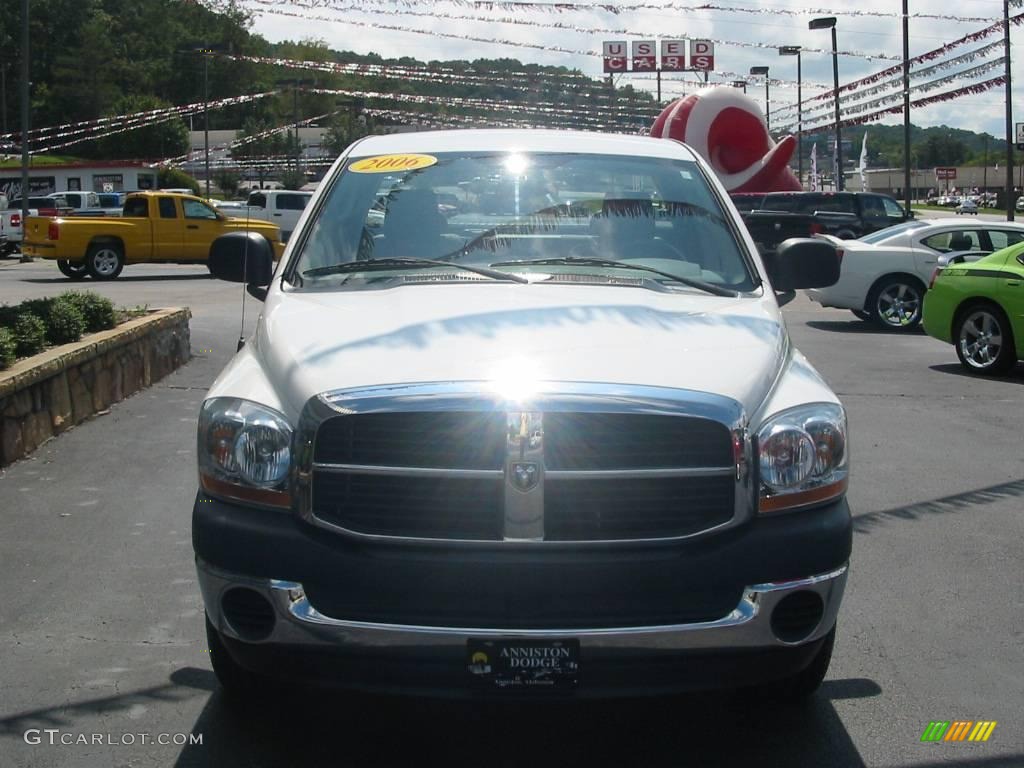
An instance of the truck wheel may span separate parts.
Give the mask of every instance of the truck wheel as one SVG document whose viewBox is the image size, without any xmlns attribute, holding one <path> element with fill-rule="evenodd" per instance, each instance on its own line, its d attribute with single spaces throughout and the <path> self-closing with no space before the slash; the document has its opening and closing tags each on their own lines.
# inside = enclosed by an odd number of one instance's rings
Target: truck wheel
<svg viewBox="0 0 1024 768">
<path fill-rule="evenodd" d="M 121 247 L 115 243 L 98 243 L 91 246 L 87 252 L 85 262 L 87 271 L 95 280 L 111 280 L 117 278 L 124 266 L 124 256 Z"/>
<path fill-rule="evenodd" d="M 276 687 L 273 682 L 243 668 L 232 659 L 223 642 L 220 635 L 207 616 L 205 619 L 208 648 L 214 673 L 226 696 L 235 706 L 243 706 L 257 702 L 274 692 Z"/>
<path fill-rule="evenodd" d="M 807 699 L 819 688 L 827 673 L 833 653 L 836 631 L 835 626 L 825 637 L 822 645 L 808 666 L 795 675 L 753 689 L 756 697 L 760 699 L 771 700 L 792 704 L 797 704 Z"/>
<path fill-rule="evenodd" d="M 998 375 L 1007 373 L 1017 362 L 1013 334 L 1004 312 L 994 305 L 986 303 L 976 303 L 968 307 L 959 314 L 954 331 L 954 342 L 959 360 L 964 367 L 973 372 L 985 375 Z"/>
<path fill-rule="evenodd" d="M 57 266 L 60 272 L 70 279 L 76 281 L 84 279 L 89 274 L 85 264 L 81 262 L 71 262 L 60 258 L 57 262 Z"/>
<path fill-rule="evenodd" d="M 891 275 L 878 281 L 868 295 L 867 310 L 873 322 L 887 330 L 898 331 L 905 331 L 913 329 L 921 322 L 925 288 L 917 279 L 906 275 Z"/>
</svg>

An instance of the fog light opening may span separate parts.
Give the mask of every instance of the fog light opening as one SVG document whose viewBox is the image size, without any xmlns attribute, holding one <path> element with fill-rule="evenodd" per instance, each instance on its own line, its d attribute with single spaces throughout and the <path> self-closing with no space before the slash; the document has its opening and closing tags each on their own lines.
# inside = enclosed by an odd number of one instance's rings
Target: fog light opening
<svg viewBox="0 0 1024 768">
<path fill-rule="evenodd" d="M 776 638 L 785 643 L 795 643 L 809 638 L 818 627 L 824 615 L 824 604 L 821 596 L 811 591 L 803 590 L 785 596 L 775 607 L 771 617 L 771 627 Z"/>
<path fill-rule="evenodd" d="M 255 590 L 241 587 L 233 587 L 225 592 L 221 600 L 221 606 L 224 617 L 242 640 L 256 641 L 266 639 L 272 633 L 276 619 L 274 608 L 267 598 Z"/>
</svg>

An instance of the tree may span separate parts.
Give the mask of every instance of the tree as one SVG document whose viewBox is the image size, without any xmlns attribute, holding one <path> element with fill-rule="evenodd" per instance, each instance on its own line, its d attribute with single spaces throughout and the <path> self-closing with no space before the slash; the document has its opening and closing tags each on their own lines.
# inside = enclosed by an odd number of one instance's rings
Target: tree
<svg viewBox="0 0 1024 768">
<path fill-rule="evenodd" d="M 230 197 L 234 197 L 237 195 L 240 183 L 240 177 L 237 172 L 227 169 L 220 169 L 214 173 L 212 180 L 225 196 Z"/>
<path fill-rule="evenodd" d="M 183 120 L 177 116 L 162 122 L 142 120 L 129 130 L 111 135 L 96 142 L 95 153 L 104 158 L 137 159 L 162 159 L 175 157 L 188 152 L 190 145 L 188 129 Z M 108 113 L 112 116 L 159 109 L 173 106 L 153 96 L 122 96 Z"/>
<path fill-rule="evenodd" d="M 354 110 L 336 114 L 329 122 L 322 140 L 322 146 L 338 156 L 352 143 L 362 137 L 370 134 L 373 130 L 373 122 L 365 115 L 355 115 Z"/>
<path fill-rule="evenodd" d="M 303 172 L 292 169 L 288 169 L 281 174 L 280 178 L 280 182 L 285 189 L 298 190 L 308 182 L 307 177 Z"/>
</svg>

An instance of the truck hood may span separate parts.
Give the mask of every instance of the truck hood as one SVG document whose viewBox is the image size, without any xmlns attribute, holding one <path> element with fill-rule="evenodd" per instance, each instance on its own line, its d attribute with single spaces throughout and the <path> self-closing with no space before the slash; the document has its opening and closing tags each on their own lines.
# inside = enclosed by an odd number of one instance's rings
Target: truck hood
<svg viewBox="0 0 1024 768">
<path fill-rule="evenodd" d="M 308 398 L 325 391 L 410 383 L 473 381 L 493 382 L 533 380 L 656 386 L 703 391 L 732 397 L 752 414 L 771 389 L 786 354 L 787 334 L 774 296 L 729 298 L 688 291 L 665 293 L 631 287 L 485 284 L 409 285 L 387 289 L 325 292 L 271 291 L 258 327 L 253 351 L 287 415 L 295 419 Z"/>
</svg>

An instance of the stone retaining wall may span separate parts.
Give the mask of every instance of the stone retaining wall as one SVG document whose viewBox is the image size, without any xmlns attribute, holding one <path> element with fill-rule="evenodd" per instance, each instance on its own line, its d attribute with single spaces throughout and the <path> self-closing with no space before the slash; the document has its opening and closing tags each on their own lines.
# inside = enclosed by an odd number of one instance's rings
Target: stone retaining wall
<svg viewBox="0 0 1024 768">
<path fill-rule="evenodd" d="M 129 321 L 113 329 L 93 334 L 77 343 L 62 346 L 18 362 L 11 368 L 0 372 L 0 467 L 32 453 L 42 443 L 167 375 L 190 359 L 189 310 L 185 309 L 163 309 Z"/>
</svg>

